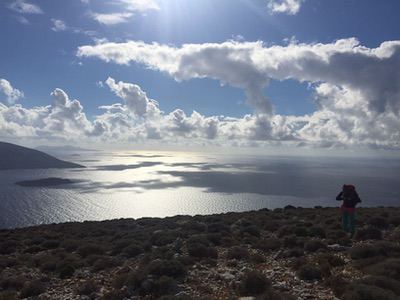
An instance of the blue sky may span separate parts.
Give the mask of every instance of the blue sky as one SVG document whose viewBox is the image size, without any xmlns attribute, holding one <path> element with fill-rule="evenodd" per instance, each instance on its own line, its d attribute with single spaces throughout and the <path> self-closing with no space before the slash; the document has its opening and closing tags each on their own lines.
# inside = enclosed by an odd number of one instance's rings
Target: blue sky
<svg viewBox="0 0 400 300">
<path fill-rule="evenodd" d="M 286 47 L 292 44 L 311 46 L 318 43 L 326 45 L 341 39 L 356 38 L 360 47 L 375 49 L 387 41 L 395 41 L 399 38 L 398 14 L 400 2 L 395 0 L 380 2 L 369 0 L 149 0 L 79 1 L 43 0 L 4 0 L 0 7 L 0 35 L 3 41 L 0 51 L 0 76 L 25 95 L 12 103 L 6 101 L 7 93 L 0 94 L 6 106 L 19 104 L 26 109 L 50 105 L 55 98 L 49 94 L 59 87 L 71 99 L 78 99 L 89 123 L 96 121 L 105 110 L 97 107 L 129 101 L 105 84 L 108 77 L 123 82 L 137 85 L 149 98 L 157 101 L 160 109 L 166 115 L 179 108 L 188 116 L 195 110 L 203 117 L 221 116 L 238 118 L 265 113 L 254 102 L 248 95 L 248 83 L 227 80 L 226 84 L 220 85 L 225 79 L 211 73 L 199 75 L 195 72 L 182 80 L 171 70 L 166 70 L 159 64 L 135 58 L 124 64 L 91 53 L 77 54 L 80 47 L 85 46 L 94 47 L 99 44 L 113 43 L 121 47 L 128 41 L 143 42 L 147 45 L 155 43 L 180 49 L 185 44 L 205 45 L 209 43 L 219 45 L 229 40 L 243 43 L 261 41 L 265 49 L 278 45 Z M 346 96 L 357 91 L 359 87 L 332 76 L 318 78 L 314 75 L 304 77 L 287 72 L 267 76 L 261 85 L 262 93 L 274 107 L 273 115 L 300 117 L 321 111 L 320 100 L 316 99 L 316 91 L 320 99 L 336 85 L 343 93 L 351 86 Z M 288 2 L 298 3 L 299 11 L 273 11 L 273 6 Z M 386 145 L 381 137 L 379 141 L 358 141 L 354 144 Z M 343 144 L 346 139 L 354 139 L 354 132 L 346 138 L 337 136 L 338 144 Z M 394 98 L 387 101 L 395 108 L 398 96 L 395 92 Z M 287 125 L 290 129 L 305 121 L 296 119 L 296 124 Z M 47 135 L 60 138 L 58 134 L 53 135 L 46 126 Z M 286 137 L 280 139 L 303 140 L 297 136 L 292 138 Z M 375 103 L 373 99 L 366 99 L 364 103 Z M 261 140 L 278 140 L 276 136 Z M 324 104 L 324 112 L 331 106 Z M 35 127 L 33 138 L 39 129 Z M 319 85 L 326 82 L 330 87 Z M 392 132 L 384 138 L 393 137 Z M 351 71 L 342 69 L 341 73 Z M 260 123 L 258 119 L 252 123 Z"/>
</svg>

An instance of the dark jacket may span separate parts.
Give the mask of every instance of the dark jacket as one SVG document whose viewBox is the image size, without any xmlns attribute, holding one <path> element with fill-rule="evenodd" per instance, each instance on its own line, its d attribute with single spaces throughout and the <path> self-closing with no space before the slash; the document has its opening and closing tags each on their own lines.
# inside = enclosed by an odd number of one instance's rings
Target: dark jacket
<svg viewBox="0 0 400 300">
<path fill-rule="evenodd" d="M 349 194 L 345 195 L 342 190 L 342 192 L 340 192 L 336 198 L 336 200 L 340 201 L 343 200 L 343 206 L 349 208 L 355 208 L 356 204 L 361 202 L 361 200 L 359 197 L 359 196 L 356 191 L 354 191 Z"/>
</svg>

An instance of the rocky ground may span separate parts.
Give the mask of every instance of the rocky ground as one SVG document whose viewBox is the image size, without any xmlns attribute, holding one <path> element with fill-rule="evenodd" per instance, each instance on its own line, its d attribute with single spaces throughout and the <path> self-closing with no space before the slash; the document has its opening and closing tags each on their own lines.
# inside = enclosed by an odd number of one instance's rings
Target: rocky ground
<svg viewBox="0 0 400 300">
<path fill-rule="evenodd" d="M 296 208 L 289 206 L 284 209 L 266 210 L 205 216 L 179 216 L 168 218 L 121 219 L 113 221 L 54 224 L 20 229 L 0 231 L 0 299 L 159 299 L 315 299 L 400 299 L 400 208 L 360 208 L 357 213 L 358 229 L 354 238 L 350 239 L 340 228 L 340 212 L 338 208 Z"/>
</svg>

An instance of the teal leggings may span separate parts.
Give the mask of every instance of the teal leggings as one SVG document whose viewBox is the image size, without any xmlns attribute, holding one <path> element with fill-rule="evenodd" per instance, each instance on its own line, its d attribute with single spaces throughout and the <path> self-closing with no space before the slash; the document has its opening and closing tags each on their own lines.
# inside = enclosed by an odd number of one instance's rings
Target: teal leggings
<svg viewBox="0 0 400 300">
<path fill-rule="evenodd" d="M 342 214 L 342 222 L 343 228 L 344 230 L 352 235 L 354 235 L 356 223 L 355 218 L 355 212 L 351 212 L 343 211 Z"/>
</svg>

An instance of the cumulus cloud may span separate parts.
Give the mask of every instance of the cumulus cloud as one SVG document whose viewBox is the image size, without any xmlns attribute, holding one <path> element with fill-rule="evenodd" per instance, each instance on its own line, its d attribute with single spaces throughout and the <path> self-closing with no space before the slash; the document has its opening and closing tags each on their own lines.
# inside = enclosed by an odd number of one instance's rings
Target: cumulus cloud
<svg viewBox="0 0 400 300">
<path fill-rule="evenodd" d="M 263 91 L 271 78 L 279 80 L 294 79 L 303 82 L 319 83 L 324 82 L 362 93 L 364 101 L 372 112 L 382 113 L 388 110 L 398 114 L 400 110 L 400 41 L 383 42 L 378 48 L 368 48 L 361 45 L 356 38 L 349 38 L 326 44 L 319 43 L 311 44 L 292 43 L 286 46 L 264 46 L 262 42 L 246 42 L 228 41 L 223 43 L 187 44 L 177 47 L 155 43 L 149 44 L 139 41 L 130 41 L 123 43 L 116 43 L 108 42 L 78 47 L 77 53 L 78 57 L 96 57 L 107 62 L 127 65 L 134 62 L 142 64 L 151 69 L 167 73 L 178 81 L 196 78 L 210 78 L 218 80 L 223 84 L 228 84 L 245 90 L 249 104 L 256 108 L 259 113 L 272 115 L 272 105 L 264 95 Z"/>
<path fill-rule="evenodd" d="M 289 141 L 303 143 L 314 143 L 323 146 L 350 145 L 367 145 L 395 147 L 399 146 L 400 84 L 400 41 L 387 41 L 375 48 L 369 48 L 362 45 L 354 37 L 324 44 L 320 43 L 305 44 L 294 41 L 284 46 L 277 45 L 266 46 L 261 42 L 249 42 L 229 41 L 222 43 L 186 44 L 179 47 L 154 43 L 150 44 L 139 41 L 130 41 L 122 43 L 107 42 L 79 47 L 77 53 L 78 57 L 95 57 L 107 62 L 125 65 L 136 63 L 142 64 L 148 68 L 168 74 L 177 81 L 188 80 L 195 78 L 210 78 L 245 90 L 248 103 L 254 107 L 256 114 L 237 119 L 222 118 L 218 117 L 214 120 L 216 136 L 223 136 L 229 139 L 250 139 L 264 141 Z M 272 105 L 263 93 L 270 79 L 281 80 L 291 79 L 310 83 L 314 91 L 317 111 L 313 114 L 300 117 L 274 115 Z M 168 117 L 172 131 L 187 136 L 193 127 L 191 122 L 195 123 L 196 115 L 188 123 L 187 116 L 181 111 L 176 111 Z"/>
<path fill-rule="evenodd" d="M 53 139 L 106 141 L 111 142 L 144 142 L 152 140 L 161 140 L 165 143 L 203 144 L 204 142 L 216 145 L 255 145 L 274 144 L 311 145 L 320 147 L 351 146 L 369 146 L 383 148 L 400 149 L 400 119 L 392 110 L 377 115 L 371 112 L 364 100 L 361 92 L 328 83 L 320 83 L 315 86 L 315 94 L 318 110 L 312 114 L 303 116 L 292 116 L 257 114 L 236 118 L 221 116 L 204 116 L 195 111 L 188 115 L 179 108 L 169 113 L 165 113 L 160 110 L 156 101 L 149 98 L 145 92 L 137 85 L 109 78 L 103 83 L 121 99 L 123 103 L 116 103 L 100 107 L 103 113 L 93 116 L 92 121 L 88 120 L 79 100 L 72 100 L 62 89 L 55 89 L 52 94 L 53 100 L 51 105 L 27 109 L 18 104 L 9 106 L 0 103 L 0 136 L 18 136 Z"/>
<path fill-rule="evenodd" d="M 11 104 L 24 97 L 24 93 L 21 91 L 13 87 L 9 81 L 5 79 L 1 78 L 0 79 L 0 93 L 2 93 L 5 97 L 5 102 Z M 4 100 L 0 98 L 0 102 L 1 101 Z"/>
<path fill-rule="evenodd" d="M 244 89 L 246 93 L 249 103 L 264 113 L 272 114 L 272 106 L 266 99 L 262 92 L 268 82 L 269 78 L 263 74 L 261 70 L 254 66 L 251 55 L 255 47 L 261 48 L 261 43 L 241 43 L 232 41 L 219 44 L 190 44 L 177 48 L 165 45 L 160 45 L 156 43 L 148 44 L 142 42 L 130 41 L 125 43 L 102 43 L 92 46 L 85 46 L 79 47 L 77 56 L 82 57 L 97 57 L 108 62 L 110 61 L 120 64 L 128 64 L 132 62 L 138 62 L 144 64 L 149 68 L 167 73 L 179 81 L 195 78 L 211 78 L 220 80 L 221 84 L 227 84 Z"/>
<path fill-rule="evenodd" d="M 268 0 L 267 5 L 269 12 L 273 14 L 278 13 L 284 13 L 289 15 L 293 15 L 297 14 L 300 10 L 302 3 L 306 0 Z"/>
<path fill-rule="evenodd" d="M 23 0 L 15 0 L 10 3 L 8 7 L 12 10 L 19 13 L 26 14 L 42 14 L 43 12 L 41 8 L 38 5 L 27 2 L 29 1 Z"/>
<path fill-rule="evenodd" d="M 64 31 L 67 30 L 67 26 L 66 24 L 63 20 L 57 19 L 51 19 L 51 21 L 53 25 L 50 29 L 56 32 L 60 31 Z"/>
<path fill-rule="evenodd" d="M 0 134 L 3 136 L 11 136 L 43 138 L 49 139 L 58 138 L 68 139 L 79 138 L 91 134 L 97 130 L 96 126 L 87 119 L 82 106 L 79 100 L 71 100 L 65 92 L 61 89 L 57 88 L 51 94 L 53 98 L 52 104 L 47 106 L 29 108 L 25 108 L 19 104 L 8 106 L 0 103 Z"/>
<path fill-rule="evenodd" d="M 123 99 L 128 110 L 136 116 L 139 117 L 148 117 L 146 118 L 154 117 L 160 114 L 157 101 L 148 98 L 145 92 L 137 85 L 130 83 L 126 83 L 121 81 L 117 82 L 112 78 L 110 76 L 105 82 L 110 89 L 112 91 L 118 96 Z"/>
</svg>

